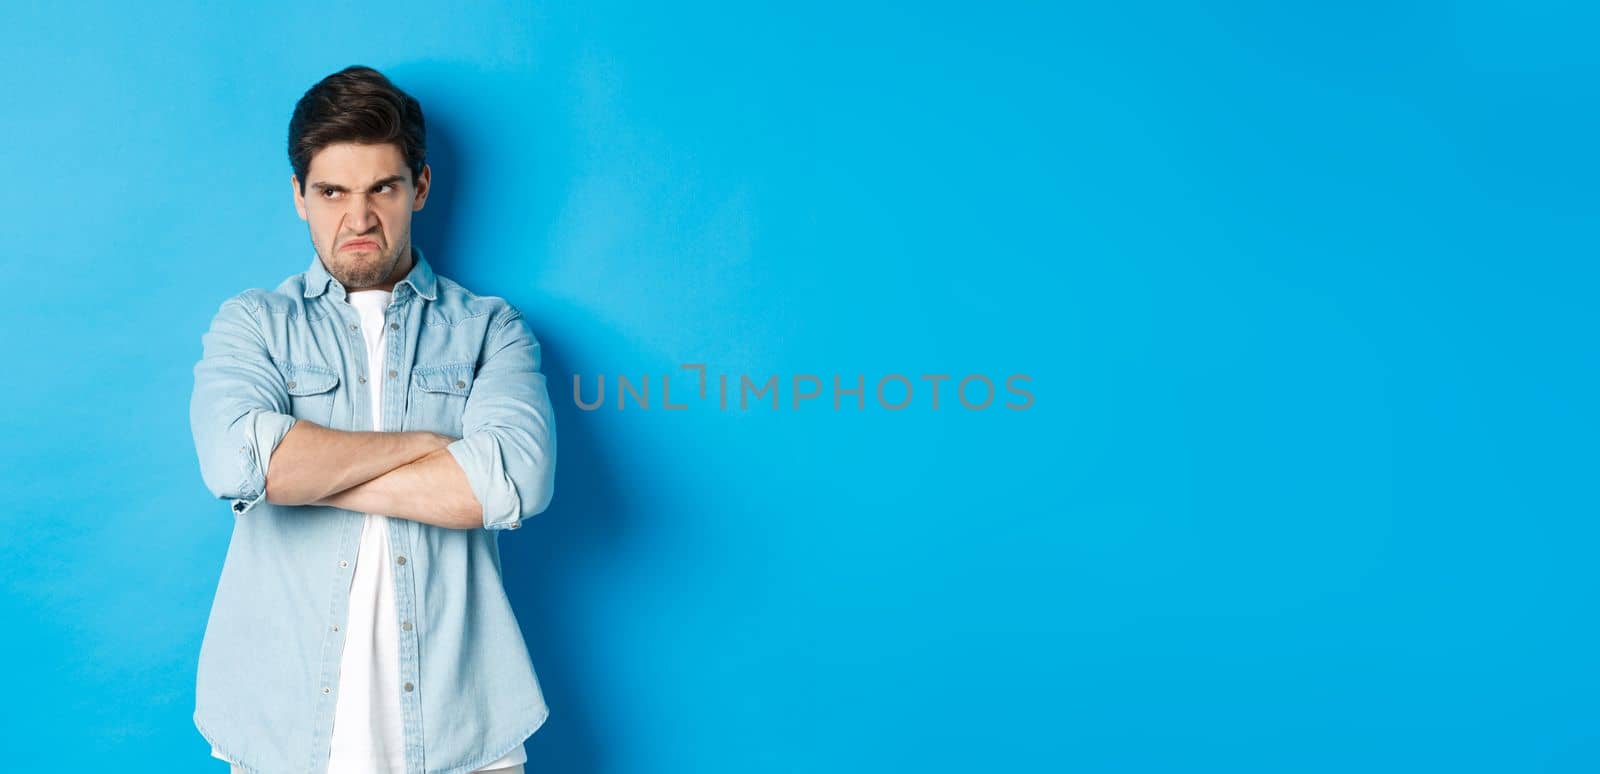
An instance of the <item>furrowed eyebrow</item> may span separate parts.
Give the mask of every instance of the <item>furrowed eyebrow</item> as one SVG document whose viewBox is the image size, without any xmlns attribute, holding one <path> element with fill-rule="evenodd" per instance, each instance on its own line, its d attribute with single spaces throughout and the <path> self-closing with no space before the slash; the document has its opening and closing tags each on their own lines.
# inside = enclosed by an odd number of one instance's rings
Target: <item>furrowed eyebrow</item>
<svg viewBox="0 0 1600 774">
<path fill-rule="evenodd" d="M 310 188 L 321 191 L 347 192 L 349 189 L 341 185 L 319 181 L 311 184 Z M 406 178 L 404 175 L 395 174 L 378 180 L 371 184 L 370 188 L 376 188 L 385 185 L 390 185 L 405 182 Z"/>
</svg>

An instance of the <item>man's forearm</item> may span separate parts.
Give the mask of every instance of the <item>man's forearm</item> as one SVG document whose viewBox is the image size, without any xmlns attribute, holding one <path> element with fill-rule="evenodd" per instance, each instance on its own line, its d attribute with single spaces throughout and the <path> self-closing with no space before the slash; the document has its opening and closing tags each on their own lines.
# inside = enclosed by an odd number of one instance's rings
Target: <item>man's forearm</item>
<svg viewBox="0 0 1600 774">
<path fill-rule="evenodd" d="M 297 421 L 273 451 L 267 467 L 266 500 L 283 505 L 305 505 L 371 480 L 446 446 L 453 438 L 428 432 L 379 432 L 334 430 L 303 419 Z"/>
<path fill-rule="evenodd" d="M 315 504 L 402 518 L 452 529 L 467 529 L 483 527 L 483 508 L 471 490 L 465 473 L 448 450 L 441 447 L 416 460 L 362 483 L 322 499 Z"/>
</svg>

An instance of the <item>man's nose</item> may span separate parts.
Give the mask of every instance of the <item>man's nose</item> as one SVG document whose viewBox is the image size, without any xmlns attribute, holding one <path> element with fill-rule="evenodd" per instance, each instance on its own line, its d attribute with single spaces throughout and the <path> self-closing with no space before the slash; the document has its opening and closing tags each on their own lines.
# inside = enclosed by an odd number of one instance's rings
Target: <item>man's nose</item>
<svg viewBox="0 0 1600 774">
<path fill-rule="evenodd" d="M 370 229 L 376 219 L 376 215 L 371 206 L 369 199 L 363 195 L 357 194 L 350 197 L 351 204 L 347 212 L 347 227 L 356 234 L 364 234 Z"/>
</svg>

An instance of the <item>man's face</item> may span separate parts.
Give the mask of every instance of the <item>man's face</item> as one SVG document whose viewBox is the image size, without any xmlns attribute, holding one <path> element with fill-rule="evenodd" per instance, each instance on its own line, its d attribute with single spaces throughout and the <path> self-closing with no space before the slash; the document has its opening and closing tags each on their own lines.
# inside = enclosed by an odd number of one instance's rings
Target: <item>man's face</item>
<svg viewBox="0 0 1600 774">
<path fill-rule="evenodd" d="M 327 270 L 350 291 L 376 287 L 389 289 L 410 270 L 410 228 L 412 212 L 421 210 L 427 196 L 431 172 L 426 164 L 414 183 L 398 145 L 341 143 L 327 146 L 313 155 L 307 170 L 307 185 L 302 195 L 299 178 L 291 176 L 297 212 L 308 224 L 313 245 Z"/>
</svg>

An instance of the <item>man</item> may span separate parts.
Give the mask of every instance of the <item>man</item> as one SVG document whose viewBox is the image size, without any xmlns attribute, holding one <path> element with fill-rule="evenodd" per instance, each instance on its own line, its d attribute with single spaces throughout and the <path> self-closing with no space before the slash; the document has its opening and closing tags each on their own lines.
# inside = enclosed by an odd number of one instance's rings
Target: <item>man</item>
<svg viewBox="0 0 1600 774">
<path fill-rule="evenodd" d="M 410 238 L 411 215 L 423 208 L 431 180 L 419 103 L 370 67 L 349 67 L 318 82 L 297 103 L 288 131 L 295 208 L 308 225 L 315 256 L 307 270 L 286 279 L 275 290 L 249 289 L 223 302 L 203 337 L 189 414 L 202 476 L 211 493 L 230 502 L 234 528 L 200 651 L 194 721 L 216 756 L 233 764 L 233 771 L 440 774 L 523 771 L 526 739 L 547 719 L 547 707 L 502 583 L 498 536 L 548 507 L 553 493 L 556 439 L 538 343 L 519 311 L 500 297 L 475 295 L 434 270 Z"/>
</svg>

